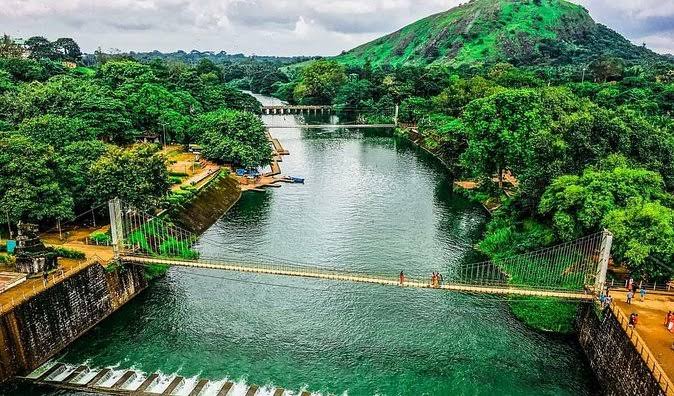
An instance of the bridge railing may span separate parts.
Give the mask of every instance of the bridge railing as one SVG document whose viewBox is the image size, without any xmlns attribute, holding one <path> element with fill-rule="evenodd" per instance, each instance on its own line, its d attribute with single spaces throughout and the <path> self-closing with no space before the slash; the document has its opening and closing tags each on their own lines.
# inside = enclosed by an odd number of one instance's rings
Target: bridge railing
<svg viewBox="0 0 674 396">
<path fill-rule="evenodd" d="M 601 261 L 604 233 L 597 233 L 577 240 L 527 253 L 474 263 L 454 265 L 436 269 L 442 273 L 444 282 L 472 286 L 484 286 L 571 292 L 584 292 L 589 285 L 596 287 Z M 122 240 L 115 243 L 123 254 L 195 262 L 209 263 L 222 266 L 236 266 L 242 271 L 259 269 L 267 272 L 283 271 L 309 275 L 318 274 L 324 277 L 343 277 L 354 276 L 375 278 L 384 282 L 394 282 L 398 280 L 399 273 L 378 274 L 365 271 L 300 263 L 275 257 L 262 257 L 261 262 L 247 262 L 247 260 L 231 263 L 222 258 L 205 257 L 192 248 L 199 239 L 196 235 L 173 224 L 164 218 L 151 215 L 120 203 L 117 232 L 112 235 L 123 234 Z M 431 274 L 412 273 L 409 269 L 405 276 L 410 282 L 430 283 Z M 218 246 L 223 242 L 202 237 L 201 241 Z M 406 270 L 402 265 L 401 270 Z"/>
<path fill-rule="evenodd" d="M 346 268 L 322 267 L 280 262 L 272 263 L 253 262 L 242 260 L 228 261 L 221 258 L 207 257 L 200 257 L 196 260 L 177 257 L 148 255 L 136 250 L 136 252 L 127 252 L 124 256 L 144 258 L 149 260 L 156 259 L 158 263 L 164 260 L 182 264 L 183 266 L 219 269 L 243 272 L 261 272 L 269 274 L 292 275 L 307 277 L 319 277 L 327 279 L 343 279 L 352 278 L 360 280 L 368 279 L 382 283 L 399 284 L 399 273 L 376 273 L 369 271 L 360 271 Z M 533 285 L 512 283 L 507 275 L 497 267 L 488 268 L 483 265 L 483 269 L 474 269 L 469 272 L 480 276 L 472 278 L 463 278 L 459 276 L 460 271 L 444 272 L 442 284 L 483 287 L 565 292 L 574 293 L 585 291 L 585 285 L 564 288 L 552 285 Z M 404 283 L 409 284 L 425 285 L 432 288 L 431 274 L 404 273 Z M 491 273 L 492 277 L 484 276 Z"/>
</svg>

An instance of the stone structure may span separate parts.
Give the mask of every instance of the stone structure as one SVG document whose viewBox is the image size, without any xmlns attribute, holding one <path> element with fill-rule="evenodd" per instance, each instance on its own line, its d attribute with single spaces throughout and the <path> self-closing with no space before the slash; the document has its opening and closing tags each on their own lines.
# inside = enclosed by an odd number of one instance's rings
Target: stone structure
<svg viewBox="0 0 674 396">
<path fill-rule="evenodd" d="M 591 367 L 603 389 L 603 393 L 607 395 L 664 395 L 663 391 L 648 365 L 623 329 L 618 319 L 610 309 L 598 315 L 593 304 L 583 304 L 577 317 L 576 324 L 579 342 L 587 357 Z"/>
<path fill-rule="evenodd" d="M 18 272 L 34 275 L 49 271 L 54 269 L 58 266 L 56 253 L 50 248 L 46 247 L 39 238 L 37 232 L 37 226 L 25 223 L 18 223 L 18 235 L 16 241 L 17 244 L 15 249 L 16 261 L 16 268 Z"/>
<path fill-rule="evenodd" d="M 0 316 L 0 383 L 16 375 L 26 375 L 60 352 L 76 339 L 134 297 L 149 285 L 143 267 L 125 266 L 110 270 L 97 263 L 93 263 L 87 267 L 31 298 Z"/>
</svg>

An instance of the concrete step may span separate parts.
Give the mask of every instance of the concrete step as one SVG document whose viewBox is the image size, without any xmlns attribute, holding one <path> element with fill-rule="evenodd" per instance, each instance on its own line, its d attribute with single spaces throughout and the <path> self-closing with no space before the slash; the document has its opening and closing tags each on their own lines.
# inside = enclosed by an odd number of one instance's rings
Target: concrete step
<svg viewBox="0 0 674 396">
<path fill-rule="evenodd" d="M 189 395 L 190 396 L 198 396 L 204 388 L 209 382 L 208 380 L 200 380 L 196 385 L 195 387 Z"/>
<path fill-rule="evenodd" d="M 178 376 L 173 379 L 173 380 L 162 394 L 163 396 L 167 396 L 171 395 L 172 392 L 184 382 L 184 377 Z"/>
<path fill-rule="evenodd" d="M 53 375 L 57 375 L 65 370 L 66 368 L 65 364 L 61 363 L 58 363 L 41 375 L 35 380 L 40 381 L 44 381 L 49 377 Z"/>
<path fill-rule="evenodd" d="M 112 370 L 107 368 L 102 370 L 93 378 L 86 384 L 87 387 L 91 387 L 95 386 L 99 382 L 103 381 L 111 375 L 112 375 Z"/>
<path fill-rule="evenodd" d="M 152 384 L 156 382 L 159 376 L 159 375 L 155 373 L 151 375 L 150 375 L 139 387 L 135 392 L 140 394 L 141 393 L 145 392 Z"/>
<path fill-rule="evenodd" d="M 115 383 L 112 387 L 112 389 L 119 389 L 124 385 L 130 381 L 132 381 L 137 375 L 138 374 L 134 371 L 128 371 L 122 375 Z"/>
<path fill-rule="evenodd" d="M 224 384 L 223 385 L 217 395 L 218 396 L 226 396 L 229 392 L 231 389 L 233 385 L 233 383 L 228 381 Z"/>
<path fill-rule="evenodd" d="M 77 367 L 74 371 L 61 381 L 61 382 L 65 383 L 69 383 L 71 382 L 81 374 L 82 374 L 89 370 L 88 366 L 82 365 L 78 367 Z"/>
<path fill-rule="evenodd" d="M 284 389 L 282 388 L 276 388 L 273 396 L 282 396 L 284 392 Z"/>
<path fill-rule="evenodd" d="M 258 386 L 254 385 L 250 386 L 246 394 L 246 396 L 254 396 L 258 389 Z"/>
</svg>

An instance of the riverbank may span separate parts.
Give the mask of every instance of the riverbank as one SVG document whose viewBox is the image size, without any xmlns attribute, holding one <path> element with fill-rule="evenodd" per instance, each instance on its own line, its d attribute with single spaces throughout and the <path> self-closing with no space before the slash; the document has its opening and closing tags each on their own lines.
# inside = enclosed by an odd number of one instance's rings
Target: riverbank
<svg viewBox="0 0 674 396">
<path fill-rule="evenodd" d="M 546 298 L 513 298 L 508 304 L 513 315 L 529 327 L 538 331 L 566 334 L 574 333 L 574 322 L 580 305 L 561 300 Z M 472 190 L 477 186 L 471 183 L 461 184 L 459 188 L 454 181 L 451 187 L 453 191 L 478 204 L 482 205 L 487 212 L 491 213 L 499 208 L 501 204 L 482 194 L 477 194 Z M 434 157 L 451 173 L 453 168 L 435 152 L 424 144 L 425 140 L 421 134 L 411 125 L 396 129 L 396 135 L 404 138 Z M 460 187 L 468 187 L 463 189 Z"/>
</svg>

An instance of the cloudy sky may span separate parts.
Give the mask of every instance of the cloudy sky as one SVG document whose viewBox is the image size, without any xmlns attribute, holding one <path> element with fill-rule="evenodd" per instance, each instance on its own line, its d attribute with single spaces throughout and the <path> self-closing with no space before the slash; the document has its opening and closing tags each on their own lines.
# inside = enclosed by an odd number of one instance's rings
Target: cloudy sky
<svg viewBox="0 0 674 396">
<path fill-rule="evenodd" d="M 0 31 L 16 37 L 43 35 L 49 38 L 72 37 L 79 42 L 84 51 L 92 52 L 95 48 L 144 51 L 154 50 L 169 51 L 198 49 L 262 55 L 333 55 L 401 27 L 424 16 L 451 8 L 467 0 L 0 0 Z M 674 0 L 573 0 L 589 9 L 594 18 L 620 32 L 637 44 L 645 43 L 653 50 L 664 53 L 674 53 Z"/>
</svg>

